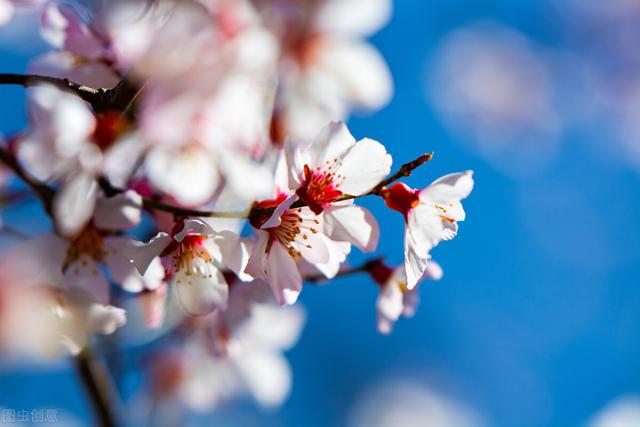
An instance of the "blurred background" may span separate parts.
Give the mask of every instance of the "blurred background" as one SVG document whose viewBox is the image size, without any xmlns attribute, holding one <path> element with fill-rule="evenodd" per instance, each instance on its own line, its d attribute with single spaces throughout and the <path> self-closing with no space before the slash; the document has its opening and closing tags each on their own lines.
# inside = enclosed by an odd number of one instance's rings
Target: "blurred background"
<svg viewBox="0 0 640 427">
<path fill-rule="evenodd" d="M 306 286 L 301 299 L 307 311 L 307 324 L 299 344 L 287 354 L 295 376 L 291 396 L 281 409 L 267 412 L 247 401 L 228 404 L 209 415 L 193 415 L 186 425 L 263 426 L 613 426 L 612 418 L 640 426 L 639 405 L 633 393 L 640 393 L 640 180 L 640 6 L 637 0 L 403 0 L 395 2 L 392 21 L 371 40 L 386 58 L 395 80 L 395 95 L 389 106 L 374 115 L 351 119 L 350 128 L 356 138 L 370 137 L 384 142 L 397 165 L 434 150 L 436 158 L 409 178 L 408 184 L 421 188 L 442 174 L 473 168 L 477 187 L 464 205 L 468 215 L 456 240 L 435 249 L 432 254 L 446 272 L 442 281 L 421 286 L 422 303 L 415 318 L 400 320 L 391 336 L 380 336 L 375 329 L 375 300 L 378 290 L 366 276 L 355 276 L 333 281 L 330 286 Z M 89 426 L 92 415 L 71 367 L 61 361 L 54 365 L 0 365 L 0 408 L 57 408 L 59 422 Z M 27 16 L 0 30 L 0 71 L 23 72 L 29 60 L 46 48 Z M 379 251 L 395 263 L 402 262 L 402 219 L 375 200 L 366 200 L 384 231 Z M 111 367 L 119 377 L 118 386 L 125 402 L 132 403 L 143 380 L 136 366 L 144 362 L 144 347 L 129 348 Z M 23 89 L 3 86 L 0 105 L 0 132 L 8 136 L 26 126 Z M 29 206 L 11 220 L 29 224 Z M 365 257 L 353 253 L 353 265 Z"/>
</svg>

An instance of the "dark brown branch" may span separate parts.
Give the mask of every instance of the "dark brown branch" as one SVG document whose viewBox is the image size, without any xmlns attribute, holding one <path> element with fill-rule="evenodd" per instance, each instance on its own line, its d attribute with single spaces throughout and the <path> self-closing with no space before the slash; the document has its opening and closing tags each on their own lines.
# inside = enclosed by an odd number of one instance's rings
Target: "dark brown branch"
<svg viewBox="0 0 640 427">
<path fill-rule="evenodd" d="M 403 164 L 399 170 L 381 182 L 368 193 L 369 194 L 380 195 L 381 190 L 388 185 L 396 181 L 401 178 L 410 176 L 413 171 L 425 163 L 429 161 L 433 158 L 434 154 L 433 152 L 431 153 L 427 153 L 422 155 L 416 159 L 410 162 Z"/>
<path fill-rule="evenodd" d="M 29 87 L 44 83 L 53 85 L 58 88 L 72 93 L 94 106 L 103 105 L 109 89 L 97 89 L 78 84 L 65 79 L 39 75 L 25 74 L 0 74 L 0 84 L 9 84 L 20 85 L 25 87 Z"/>
<path fill-rule="evenodd" d="M 92 88 L 87 86 L 72 82 L 67 79 L 39 75 L 27 74 L 4 74 L 0 73 L 0 84 L 13 84 L 28 87 L 44 83 L 53 85 L 58 88 L 69 92 L 79 97 L 90 104 L 95 112 L 102 112 L 111 110 L 122 111 L 129 109 L 141 90 L 131 79 L 126 76 L 113 88 Z"/>
<path fill-rule="evenodd" d="M 111 385 L 105 368 L 93 355 L 89 349 L 85 347 L 74 359 L 76 369 L 89 395 L 95 411 L 98 425 L 105 427 L 113 427 L 118 425 L 112 410 L 114 404 L 111 391 Z"/>
</svg>

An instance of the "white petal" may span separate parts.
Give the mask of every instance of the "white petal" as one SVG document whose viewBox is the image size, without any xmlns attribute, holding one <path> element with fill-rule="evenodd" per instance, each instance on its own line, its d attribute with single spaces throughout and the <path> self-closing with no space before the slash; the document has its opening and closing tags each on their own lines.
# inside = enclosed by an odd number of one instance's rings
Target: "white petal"
<svg viewBox="0 0 640 427">
<path fill-rule="evenodd" d="M 257 279 L 261 279 L 266 280 L 267 260 L 268 255 L 267 248 L 269 241 L 269 233 L 259 230 L 255 233 L 257 234 L 257 239 L 253 246 L 252 251 L 245 270 L 246 273 Z"/>
<path fill-rule="evenodd" d="M 428 250 L 426 252 L 423 245 L 417 245 L 408 228 L 405 231 L 404 245 L 405 265 L 405 270 L 407 282 L 407 288 L 411 290 L 415 287 L 422 276 L 427 267 L 427 263 L 430 257 Z"/>
<path fill-rule="evenodd" d="M 183 226 L 182 230 L 174 235 L 174 239 L 178 242 L 182 242 L 184 238 L 188 235 L 192 234 L 199 235 L 215 235 L 216 233 L 209 224 L 204 221 L 200 219 L 195 218 L 191 218 L 183 221 Z"/>
<path fill-rule="evenodd" d="M 310 165 L 317 166 L 321 165 L 326 161 L 332 162 L 335 159 L 339 159 L 351 148 L 355 145 L 356 141 L 349 131 L 346 125 L 342 122 L 331 122 L 323 128 L 315 138 L 313 142 L 308 149 L 306 156 Z"/>
<path fill-rule="evenodd" d="M 91 295 L 93 301 L 103 304 L 107 304 L 110 299 L 110 287 L 106 278 L 105 278 L 95 260 L 83 255 L 75 262 L 68 266 L 64 274 L 64 280 L 65 284 L 68 289 L 78 289 Z"/>
<path fill-rule="evenodd" d="M 62 188 L 56 195 L 53 202 L 53 210 L 57 226 L 61 234 L 65 236 L 74 236 L 86 226 L 94 211 L 95 203 L 97 195 L 97 185 L 93 177 L 88 174 L 81 173 L 67 181 Z"/>
<path fill-rule="evenodd" d="M 467 197 L 473 189 L 474 184 L 472 171 L 465 171 L 467 172 L 449 174 L 438 179 L 429 186 L 420 192 L 420 198 L 428 200 L 445 205 L 450 203 L 459 201 Z"/>
<path fill-rule="evenodd" d="M 305 312 L 300 306 L 280 307 L 270 303 L 260 303 L 253 300 L 244 322 L 240 324 L 235 334 L 236 339 L 246 346 L 258 347 L 265 350 L 282 351 L 292 348 L 298 340 L 301 334 L 305 320 Z"/>
<path fill-rule="evenodd" d="M 221 154 L 219 156 L 219 167 L 226 180 L 227 185 L 229 185 L 237 196 L 245 200 L 250 201 L 264 199 L 272 196 L 274 185 L 274 179 L 273 172 L 266 166 L 245 157 L 245 155 L 238 153 Z"/>
<path fill-rule="evenodd" d="M 376 110 L 385 106 L 391 99 L 393 92 L 393 81 L 390 72 L 382 55 L 372 46 L 363 42 L 352 40 L 328 40 L 320 59 L 322 69 L 334 79 L 339 86 L 339 94 L 347 103 L 361 109 Z"/>
<path fill-rule="evenodd" d="M 99 39 L 95 36 L 71 6 L 67 5 L 57 5 L 49 2 L 42 15 L 42 25 L 41 29 L 43 37 L 50 43 L 55 46 L 72 52 L 84 58 L 97 58 L 101 56 L 103 49 L 102 44 Z"/>
<path fill-rule="evenodd" d="M 333 278 L 338 272 L 340 267 L 345 260 L 351 249 L 351 244 L 347 242 L 334 241 L 323 235 L 322 236 L 329 251 L 330 256 L 328 261 L 324 263 L 316 263 L 312 265 L 327 278 Z"/>
<path fill-rule="evenodd" d="M 436 262 L 430 260 L 427 265 L 423 278 L 429 280 L 436 281 L 440 280 L 443 276 L 443 271 L 440 265 Z"/>
<path fill-rule="evenodd" d="M 142 139 L 138 133 L 131 133 L 117 140 L 105 153 L 104 160 L 103 172 L 109 182 L 118 187 L 126 187 L 128 181 L 134 173 L 139 161 L 143 157 L 144 145 Z"/>
<path fill-rule="evenodd" d="M 161 286 L 154 290 L 141 293 L 138 299 L 140 303 L 146 327 L 153 329 L 156 329 L 162 326 L 165 316 L 165 305 L 167 293 L 167 286 L 165 282 Z"/>
<path fill-rule="evenodd" d="M 419 252 L 425 252 L 436 246 L 443 238 L 444 226 L 444 222 L 440 216 L 440 211 L 432 206 L 423 204 L 420 204 L 409 211 L 407 219 L 407 229 L 416 247 Z"/>
<path fill-rule="evenodd" d="M 342 34 L 358 36 L 367 36 L 372 34 L 385 25 L 391 16 L 392 6 L 391 0 L 330 0 L 323 3 L 315 19 L 316 25 L 321 29 L 327 32 L 336 32 Z"/>
<path fill-rule="evenodd" d="M 146 159 L 146 167 L 150 181 L 158 189 L 174 197 L 181 203 L 188 205 L 199 205 L 208 201 L 213 195 L 219 183 L 219 174 L 215 163 L 209 154 L 203 149 L 202 148 L 175 149 L 157 148 L 151 151 Z"/>
<path fill-rule="evenodd" d="M 55 77 L 63 79 L 66 78 L 77 83 L 91 87 L 97 87 L 110 88 L 115 86 L 121 80 L 113 69 L 101 62 L 77 62 L 78 56 L 68 51 L 53 51 L 44 54 L 38 57 L 29 64 L 28 69 L 30 73 Z"/>
<path fill-rule="evenodd" d="M 211 243 L 217 246 L 216 252 L 220 254 L 216 261 L 221 265 L 235 273 L 241 280 L 245 281 L 252 280 L 251 276 L 245 273 L 245 269 L 247 265 L 251 251 L 251 247 L 250 243 L 241 238 L 235 233 L 226 230 L 221 232 L 215 238 L 206 240 L 212 240 Z"/>
<path fill-rule="evenodd" d="M 121 327 L 126 323 L 126 313 L 123 309 L 109 305 L 95 304 L 91 304 L 84 310 L 84 319 L 86 327 L 90 332 L 104 334 L 111 334 Z"/>
<path fill-rule="evenodd" d="M 12 17 L 14 12 L 14 8 L 12 4 L 12 3 L 7 0 L 1 0 L 0 3 L 0 26 L 4 25 L 10 21 Z"/>
<path fill-rule="evenodd" d="M 283 403 L 288 395 L 291 388 L 291 373 L 287 360 L 281 355 L 276 353 L 266 352 L 252 352 L 245 355 L 236 361 L 237 367 L 243 378 L 247 388 L 259 404 L 264 407 L 275 407 Z"/>
<path fill-rule="evenodd" d="M 323 214 L 329 237 L 334 240 L 351 242 L 364 252 L 371 252 L 376 249 L 379 239 L 380 233 L 378 223 L 369 210 L 355 205 L 346 205 L 344 206 L 334 205 L 326 208 Z"/>
<path fill-rule="evenodd" d="M 34 88 L 30 95 L 30 113 L 34 115 L 35 125 L 45 127 L 45 134 L 49 136 L 55 152 L 50 154 L 66 158 L 76 155 L 82 147 L 86 145 L 88 140 L 95 128 L 96 122 L 95 117 L 86 103 L 75 96 L 49 85 L 42 85 Z"/>
<path fill-rule="evenodd" d="M 47 234 L 28 240 L 14 248 L 2 257 L 0 264 L 0 269 L 2 277 L 8 280 L 25 285 L 55 287 L 61 288 L 63 284 L 62 266 L 66 257 L 69 245 L 68 241 L 52 234 Z"/>
<path fill-rule="evenodd" d="M 117 194 L 111 197 L 101 197 L 97 199 L 94 217 L 94 222 L 97 227 L 106 230 L 122 230 L 132 228 L 136 226 L 140 223 L 142 212 L 142 198 L 138 193 L 133 190 L 127 190 L 126 192 Z"/>
<path fill-rule="evenodd" d="M 228 300 L 228 285 L 222 274 L 219 270 L 216 269 L 211 276 L 203 276 L 199 274 L 186 274 L 186 270 L 178 270 L 173 281 L 178 298 L 182 306 L 188 314 L 197 315 L 203 315 L 212 311 L 217 308 L 224 310 L 226 309 Z"/>
<path fill-rule="evenodd" d="M 264 229 L 276 227 L 280 225 L 282 216 L 291 206 L 294 203 L 298 200 L 298 195 L 292 194 L 285 199 L 281 204 L 277 206 L 270 217 L 261 227 L 261 229 Z"/>
<path fill-rule="evenodd" d="M 162 252 L 173 240 L 167 233 L 160 232 L 147 243 L 132 240 L 123 250 L 124 255 L 135 265 L 140 274 L 145 274 L 150 264 L 153 262 L 154 258 L 158 257 Z"/>
<path fill-rule="evenodd" d="M 345 155 L 340 166 L 335 172 L 344 176 L 344 181 L 340 186 L 340 190 L 344 193 L 354 195 L 359 195 L 367 192 L 373 188 L 389 174 L 392 162 L 392 158 L 386 151 L 385 147 L 377 141 L 365 138 L 354 145 Z"/>
<path fill-rule="evenodd" d="M 296 302 L 302 287 L 302 279 L 295 262 L 286 249 L 278 242 L 273 242 L 267 257 L 267 281 L 272 289 L 278 305 L 291 305 Z"/>
<path fill-rule="evenodd" d="M 331 254 L 327 243 L 328 239 L 327 240 L 323 233 L 303 232 L 302 236 L 306 236 L 306 239 L 298 236 L 294 247 L 298 249 L 305 260 L 313 264 L 321 264 L 329 262 L 331 258 Z"/>
<path fill-rule="evenodd" d="M 403 310 L 403 293 L 399 286 L 394 282 L 390 282 L 382 287 L 376 303 L 378 320 L 378 330 L 382 333 L 386 334 L 390 332 L 392 323 L 398 320 Z"/>
<path fill-rule="evenodd" d="M 131 244 L 131 239 L 127 237 L 112 237 L 105 242 L 104 247 L 106 254 L 104 262 L 116 284 L 120 285 L 126 291 L 135 293 L 140 292 L 146 289 L 155 289 L 160 286 L 165 275 L 164 269 L 158 256 L 152 260 L 143 277 L 139 272 L 127 255 L 127 249 Z"/>
<path fill-rule="evenodd" d="M 418 288 L 414 288 L 413 290 L 406 291 L 403 295 L 403 303 L 404 307 L 403 308 L 402 315 L 406 317 L 413 317 L 419 304 L 420 300 Z"/>
</svg>

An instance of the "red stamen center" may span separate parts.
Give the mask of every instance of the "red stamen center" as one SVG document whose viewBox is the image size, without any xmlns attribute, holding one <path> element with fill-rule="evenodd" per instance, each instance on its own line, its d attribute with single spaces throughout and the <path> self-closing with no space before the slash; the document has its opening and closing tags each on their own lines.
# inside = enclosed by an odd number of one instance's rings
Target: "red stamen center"
<svg viewBox="0 0 640 427">
<path fill-rule="evenodd" d="M 330 203 L 335 201 L 341 197 L 343 193 L 338 189 L 342 176 L 335 173 L 333 169 L 335 164 L 337 164 L 337 159 L 334 159 L 334 166 L 327 161 L 323 166 L 319 167 L 312 171 L 307 164 L 304 167 L 304 178 L 302 186 L 298 189 L 296 193 L 309 207 L 315 214 L 320 214 Z"/>
</svg>

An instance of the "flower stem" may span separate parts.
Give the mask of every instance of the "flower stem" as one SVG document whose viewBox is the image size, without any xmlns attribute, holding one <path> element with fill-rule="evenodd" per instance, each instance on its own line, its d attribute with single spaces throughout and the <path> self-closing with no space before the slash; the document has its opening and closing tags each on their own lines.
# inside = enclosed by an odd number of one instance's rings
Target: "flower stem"
<svg viewBox="0 0 640 427">
<path fill-rule="evenodd" d="M 98 425 L 105 427 L 112 427 L 117 426 L 116 420 L 112 405 L 113 401 L 112 396 L 111 385 L 105 368 L 93 355 L 91 350 L 87 347 L 74 357 L 75 365 L 77 371 L 85 387 L 94 409 Z"/>
<path fill-rule="evenodd" d="M 399 170 L 381 182 L 368 193 L 374 195 L 380 195 L 381 190 L 388 185 L 396 181 L 401 178 L 410 176 L 413 171 L 425 163 L 429 161 L 433 158 L 434 154 L 433 152 L 424 154 L 412 161 L 402 165 Z"/>
</svg>

